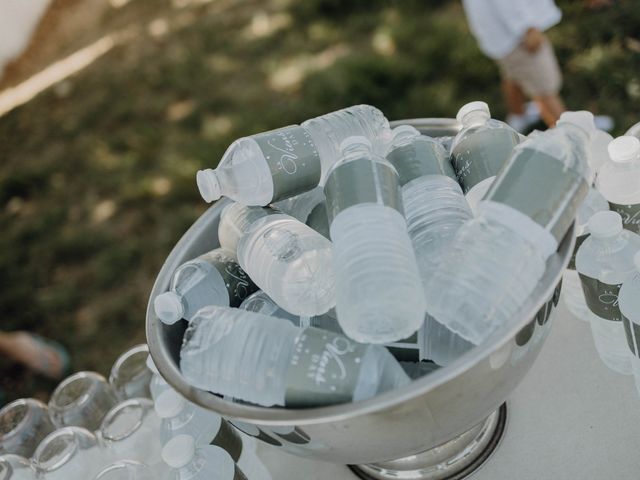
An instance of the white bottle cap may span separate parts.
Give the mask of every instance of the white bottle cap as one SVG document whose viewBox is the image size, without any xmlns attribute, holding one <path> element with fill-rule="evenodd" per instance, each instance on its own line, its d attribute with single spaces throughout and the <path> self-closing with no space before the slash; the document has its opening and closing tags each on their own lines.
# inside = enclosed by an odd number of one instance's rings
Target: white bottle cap
<svg viewBox="0 0 640 480">
<path fill-rule="evenodd" d="M 570 124 L 579 128 L 590 138 L 594 135 L 596 130 L 594 122 L 594 117 L 592 113 L 584 110 L 580 111 L 566 112 L 562 113 L 557 123 L 558 126 L 565 124 Z"/>
<path fill-rule="evenodd" d="M 404 136 L 411 137 L 420 135 L 420 132 L 414 127 L 410 125 L 400 125 L 392 130 L 392 137 L 394 140 L 400 136 Z"/>
<path fill-rule="evenodd" d="M 158 416 L 159 417 L 164 419 L 176 417 L 185 408 L 186 400 L 173 390 L 166 390 L 159 395 L 155 402 L 154 408 Z"/>
<path fill-rule="evenodd" d="M 154 309 L 157 316 L 163 323 L 171 325 L 175 323 L 183 317 L 185 310 L 180 296 L 174 292 L 166 292 L 159 295 L 154 299 Z"/>
<path fill-rule="evenodd" d="M 609 155 L 612 161 L 620 163 L 626 163 L 632 161 L 640 156 L 640 140 L 633 136 L 622 136 L 615 139 L 608 144 L 608 149 Z"/>
<path fill-rule="evenodd" d="M 490 111 L 489 107 L 487 103 L 482 101 L 473 101 L 462 106 L 457 113 L 456 118 L 458 123 L 462 124 L 465 117 L 469 114 L 475 112 L 485 112 L 486 116 L 490 117 Z"/>
<path fill-rule="evenodd" d="M 222 195 L 221 188 L 215 171 L 211 169 L 207 169 L 203 170 L 199 170 L 196 175 L 196 180 L 199 191 L 203 199 L 208 203 L 218 200 Z"/>
<path fill-rule="evenodd" d="M 175 469 L 178 469 L 183 467 L 190 463 L 195 454 L 195 442 L 194 438 L 188 435 L 181 434 L 171 439 L 162 450 L 162 459 L 167 465 Z"/>
<path fill-rule="evenodd" d="M 370 140 L 366 137 L 362 136 L 350 136 L 343 140 L 340 145 L 340 151 L 343 152 L 348 148 L 353 145 L 363 145 L 370 149 L 372 148 L 372 144 Z"/>
<path fill-rule="evenodd" d="M 604 238 L 614 236 L 620 233 L 623 229 L 622 218 L 617 212 L 609 211 L 604 211 L 596 213 L 592 216 L 588 223 L 588 230 L 593 237 Z"/>
<path fill-rule="evenodd" d="M 147 368 L 154 374 L 160 377 L 160 373 L 155 364 L 150 354 L 147 357 L 146 364 Z"/>
</svg>

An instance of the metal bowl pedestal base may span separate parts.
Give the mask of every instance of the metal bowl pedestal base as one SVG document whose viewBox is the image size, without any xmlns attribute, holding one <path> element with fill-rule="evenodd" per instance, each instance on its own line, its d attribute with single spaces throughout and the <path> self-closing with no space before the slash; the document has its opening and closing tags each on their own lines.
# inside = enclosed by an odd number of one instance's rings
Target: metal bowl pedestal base
<svg viewBox="0 0 640 480">
<path fill-rule="evenodd" d="M 506 422 L 506 403 L 499 408 L 482 422 L 461 435 L 437 447 L 418 454 L 395 460 L 374 464 L 349 466 L 356 475 L 365 480 L 388 480 L 392 479 L 415 480 L 459 480 L 464 478 L 474 471 L 487 460 L 498 444 L 503 434 Z"/>
</svg>

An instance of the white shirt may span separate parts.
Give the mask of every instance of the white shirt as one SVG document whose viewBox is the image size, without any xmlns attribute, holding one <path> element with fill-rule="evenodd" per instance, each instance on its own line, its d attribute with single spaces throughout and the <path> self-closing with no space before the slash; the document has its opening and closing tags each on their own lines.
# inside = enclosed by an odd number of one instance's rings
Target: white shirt
<svg viewBox="0 0 640 480">
<path fill-rule="evenodd" d="M 463 5 L 471 31 L 478 41 L 480 49 L 488 56 L 495 59 L 503 58 L 513 51 L 521 42 L 528 28 L 535 28 L 544 31 L 557 24 L 562 17 L 562 13 L 552 0 L 463 0 Z"/>
</svg>

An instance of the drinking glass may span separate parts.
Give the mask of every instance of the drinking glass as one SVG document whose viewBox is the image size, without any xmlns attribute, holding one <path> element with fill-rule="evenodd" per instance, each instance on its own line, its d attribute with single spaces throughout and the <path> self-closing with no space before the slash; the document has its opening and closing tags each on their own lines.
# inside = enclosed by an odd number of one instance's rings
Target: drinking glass
<svg viewBox="0 0 640 480">
<path fill-rule="evenodd" d="M 49 410 L 45 404 L 37 400 L 31 399 L 20 399 L 10 403 L 0 410 L 0 454 L 15 454 L 26 458 L 30 458 L 41 440 L 55 429 L 49 415 Z"/>
<path fill-rule="evenodd" d="M 144 344 L 140 344 L 128 350 L 119 357 L 114 364 L 111 370 L 109 381 L 116 391 L 120 399 L 123 400 L 142 397 L 151 399 L 150 384 L 153 374 L 147 367 L 147 358 L 149 355 L 148 345 Z"/>
</svg>

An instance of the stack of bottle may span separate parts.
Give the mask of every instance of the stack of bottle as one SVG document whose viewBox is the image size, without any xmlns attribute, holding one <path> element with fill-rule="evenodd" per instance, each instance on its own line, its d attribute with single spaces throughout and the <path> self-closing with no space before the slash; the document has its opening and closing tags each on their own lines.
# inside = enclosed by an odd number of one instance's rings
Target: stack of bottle
<svg viewBox="0 0 640 480">
<path fill-rule="evenodd" d="M 270 475 L 255 453 L 255 443 L 212 412 L 207 412 L 185 401 L 160 377 L 151 360 L 146 345 L 139 345 L 126 352 L 114 363 L 109 380 L 94 372 L 79 372 L 64 380 L 53 392 L 48 405 L 33 399 L 22 399 L 12 402 L 0 410 L 0 479 L 5 480 L 62 480 L 75 479 L 118 480 L 179 480 L 183 479 L 252 480 L 271 480 Z"/>
<path fill-rule="evenodd" d="M 311 407 L 364 399 L 409 383 L 411 376 L 451 363 L 502 328 L 520 320 L 517 314 L 543 276 L 547 261 L 569 229 L 594 180 L 596 167 L 602 163 L 608 139 L 596 130 L 589 112 L 565 113 L 556 128 L 524 138 L 504 123 L 493 119 L 485 102 L 464 104 L 457 116 L 461 129 L 454 138 L 431 138 L 406 125 L 391 129 L 382 111 L 367 105 L 354 106 L 295 125 L 239 139 L 231 145 L 216 168 L 198 171 L 197 186 L 207 203 L 227 196 L 218 227 L 219 247 L 177 268 L 168 290 L 154 299 L 158 318 L 169 325 L 183 318 L 187 323 L 179 364 L 184 376 L 193 386 L 231 398 L 264 406 Z M 590 212 L 602 209 L 593 189 L 580 213 L 582 229 Z M 600 181 L 606 182 L 605 165 Z M 428 361 L 425 366 L 409 363 Z"/>
</svg>

